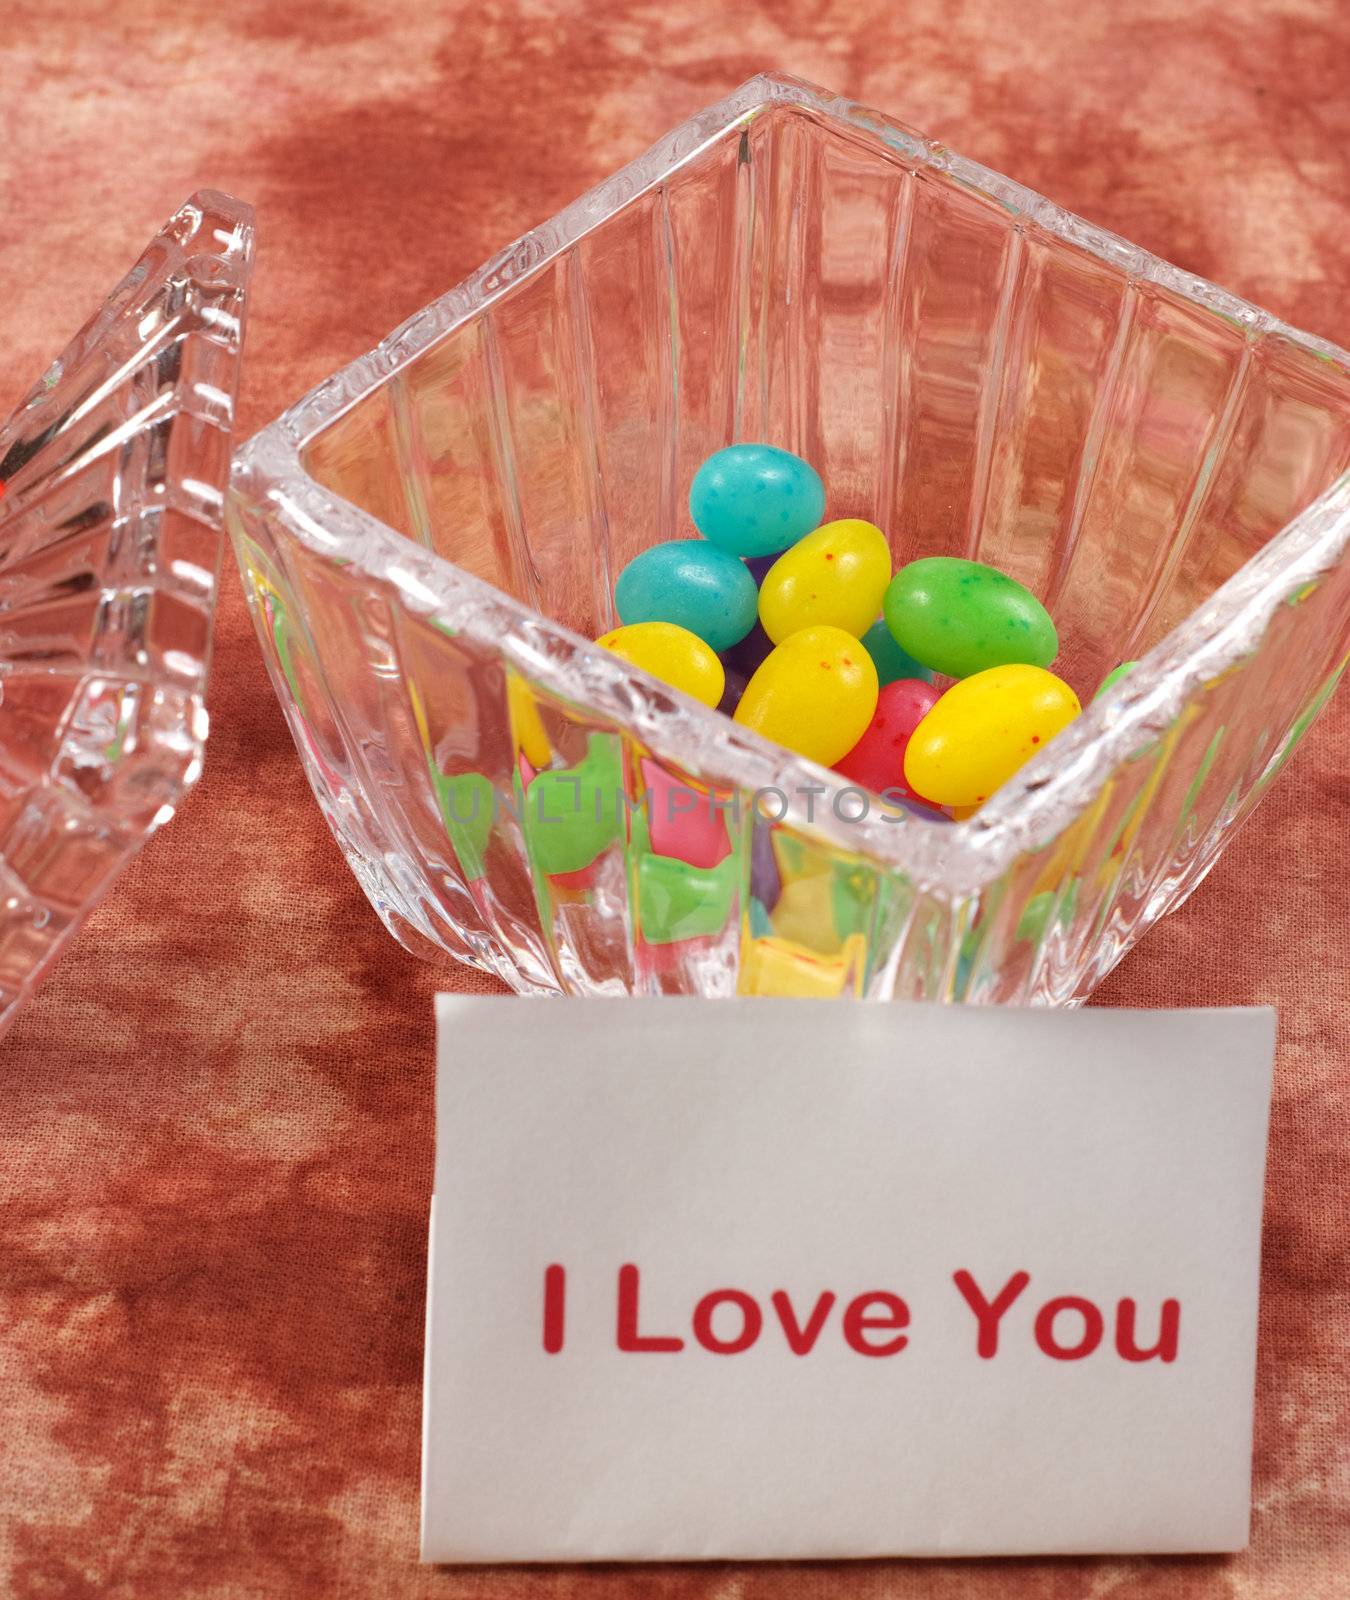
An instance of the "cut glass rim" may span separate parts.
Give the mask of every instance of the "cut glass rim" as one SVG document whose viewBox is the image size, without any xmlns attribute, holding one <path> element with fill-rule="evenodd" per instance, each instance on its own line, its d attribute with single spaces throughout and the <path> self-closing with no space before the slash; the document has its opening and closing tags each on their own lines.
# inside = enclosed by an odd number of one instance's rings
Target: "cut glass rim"
<svg viewBox="0 0 1350 1600">
<path fill-rule="evenodd" d="M 301 543 L 326 560 L 352 565 L 393 590 L 409 611 L 492 651 L 552 694 L 623 722 L 662 756 L 719 783 L 786 794 L 786 817 L 851 852 L 907 874 L 917 887 L 955 900 L 999 879 L 1020 857 L 1052 842 L 1095 800 L 1113 771 L 1145 749 L 1173 724 L 1196 691 L 1252 654 L 1280 606 L 1313 586 L 1350 549 L 1350 471 L 1338 479 L 1146 655 L 1111 695 L 1085 705 L 1082 714 L 965 822 L 945 826 L 910 816 L 843 821 L 821 797 L 849 786 L 841 778 L 679 693 L 393 529 L 312 479 L 301 456 L 313 438 L 408 364 L 734 129 L 777 107 L 802 109 L 867 139 L 905 164 L 939 171 L 1010 212 L 1018 226 L 1054 236 L 1101 260 L 1136 283 L 1153 285 L 1243 327 L 1249 343 L 1276 335 L 1350 374 L 1350 354 L 1058 207 L 1053 202 L 889 118 L 789 75 L 769 72 L 758 76 L 659 139 L 648 151 L 499 253 L 472 275 L 409 318 L 371 351 L 321 383 L 236 452 L 231 493 L 266 508 Z"/>
</svg>

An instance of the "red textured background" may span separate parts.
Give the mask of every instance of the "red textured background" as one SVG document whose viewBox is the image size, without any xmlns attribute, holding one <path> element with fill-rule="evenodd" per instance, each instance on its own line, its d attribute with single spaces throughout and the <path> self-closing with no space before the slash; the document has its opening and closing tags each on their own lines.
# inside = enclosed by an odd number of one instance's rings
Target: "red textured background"
<svg viewBox="0 0 1350 1600">
<path fill-rule="evenodd" d="M 865 1564 L 850 1566 L 432 1571 L 415 1566 L 422 1308 L 430 1169 L 433 976 L 386 937 L 339 857 L 302 780 L 228 568 L 219 618 L 207 775 L 182 814 L 124 879 L 0 1053 L 0 1595 L 32 1600 L 72 1597 L 732 1596 L 1306 1597 L 1350 1594 L 1350 982 L 1350 900 L 1345 861 L 1350 696 L 1342 695 L 1202 890 L 1131 955 L 1100 993 L 1105 1004 L 1277 1003 L 1282 1018 L 1267 1213 L 1251 1551 L 1234 1559 Z M 793 0 L 736 7 L 636 0 L 427 3 L 398 17 L 386 1 L 6 0 L 0 27 L 0 410 L 17 398 L 191 188 L 211 183 L 256 204 L 262 240 L 240 410 L 244 434 L 690 112 L 773 65 L 880 106 L 1142 244 L 1342 343 L 1350 343 L 1350 10 L 1342 0 L 1049 0 Z"/>
</svg>

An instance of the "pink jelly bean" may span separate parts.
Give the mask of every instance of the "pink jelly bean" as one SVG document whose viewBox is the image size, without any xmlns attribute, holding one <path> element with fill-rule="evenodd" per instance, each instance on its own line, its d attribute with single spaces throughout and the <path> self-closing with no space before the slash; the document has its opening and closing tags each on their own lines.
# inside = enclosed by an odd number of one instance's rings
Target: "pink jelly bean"
<svg viewBox="0 0 1350 1600">
<path fill-rule="evenodd" d="M 672 775 L 653 761 L 643 759 L 641 765 L 643 784 L 651 796 L 648 812 L 649 841 L 656 854 L 681 860 L 692 866 L 706 868 L 715 866 L 730 853 L 731 845 L 723 814 L 708 795 L 694 789 L 691 784 Z"/>
<path fill-rule="evenodd" d="M 898 679 L 881 687 L 873 719 L 852 749 L 833 768 L 854 783 L 879 794 L 891 791 L 912 799 L 923 800 L 904 780 L 904 760 L 906 747 L 915 729 L 943 692 L 933 684 L 916 679 Z"/>
</svg>

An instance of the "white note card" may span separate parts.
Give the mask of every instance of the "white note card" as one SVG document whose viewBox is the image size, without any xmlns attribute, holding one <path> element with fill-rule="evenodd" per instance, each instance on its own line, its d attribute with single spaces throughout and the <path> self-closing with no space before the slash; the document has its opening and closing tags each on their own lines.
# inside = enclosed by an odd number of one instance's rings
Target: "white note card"
<svg viewBox="0 0 1350 1600">
<path fill-rule="evenodd" d="M 425 1561 L 480 1562 L 1232 1551 L 1248 1540 L 1260 1220 L 1275 1024 L 1271 1010 L 1061 1011 L 760 999 L 555 1000 L 441 996 L 438 1001 L 437 1154 L 425 1364 L 422 1554 Z"/>
</svg>

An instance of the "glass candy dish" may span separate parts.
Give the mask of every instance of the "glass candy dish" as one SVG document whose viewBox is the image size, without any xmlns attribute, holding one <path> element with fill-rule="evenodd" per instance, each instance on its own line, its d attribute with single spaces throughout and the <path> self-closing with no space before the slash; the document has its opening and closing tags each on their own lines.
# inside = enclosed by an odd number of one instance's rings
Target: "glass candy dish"
<svg viewBox="0 0 1350 1600">
<path fill-rule="evenodd" d="M 224 195 L 203 190 L 174 215 L 109 299 L 0 430 L 0 1033 L 91 909 L 153 830 L 169 818 L 199 773 L 207 727 L 203 699 L 217 583 L 245 291 L 251 260 L 252 212 Z"/>
<path fill-rule="evenodd" d="M 755 79 L 509 249 L 304 399 L 239 453 L 231 492 L 230 524 L 259 633 L 315 792 L 356 874 L 388 928 L 411 950 L 478 963 L 523 992 L 790 994 L 1056 1004 L 1080 1002 L 1148 925 L 1193 890 L 1329 696 L 1350 644 L 1350 358 L 878 114 L 777 74 Z M 736 439 L 763 440 L 803 453 L 823 474 L 830 516 L 862 515 L 886 529 L 897 562 L 937 552 L 979 557 L 1023 580 L 1045 600 L 1061 629 L 1060 671 L 1085 698 L 1120 659 L 1143 662 L 963 824 L 867 814 L 837 778 L 682 697 L 586 641 L 613 624 L 612 580 L 638 549 L 691 531 L 685 495 L 699 461 Z M 666 814 L 702 800 L 714 838 L 682 860 Z"/>
</svg>

